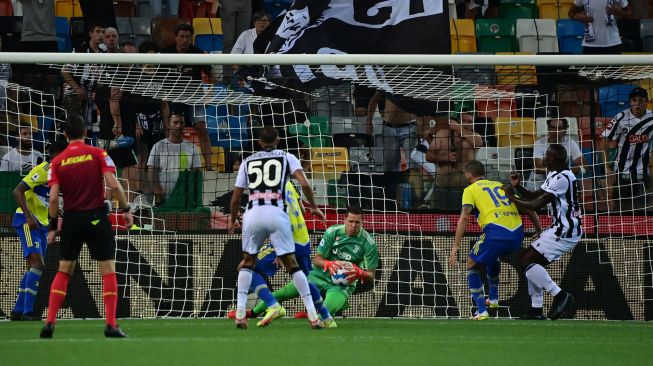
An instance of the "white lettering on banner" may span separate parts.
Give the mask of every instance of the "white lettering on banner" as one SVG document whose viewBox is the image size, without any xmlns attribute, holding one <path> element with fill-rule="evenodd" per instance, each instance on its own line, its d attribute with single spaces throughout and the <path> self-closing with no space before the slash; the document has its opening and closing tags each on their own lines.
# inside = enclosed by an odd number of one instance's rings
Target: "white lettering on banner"
<svg viewBox="0 0 653 366">
<path fill-rule="evenodd" d="M 330 78 L 355 81 L 366 80 L 373 86 L 376 88 L 381 89 L 389 93 L 393 93 L 393 90 L 385 78 L 385 73 L 382 67 L 377 65 L 365 65 L 365 75 L 359 75 L 354 65 L 337 66 L 335 65 L 321 65 L 320 69 L 325 76 Z M 317 51 L 318 54 L 345 54 L 347 53 L 333 48 L 324 47 Z M 301 74 L 297 73 L 301 80 L 305 82 Z M 315 78 L 315 77 L 309 68 L 312 77 L 311 79 Z M 296 67 L 294 71 L 298 71 Z"/>
<path fill-rule="evenodd" d="M 443 1 L 423 0 L 378 0 L 373 4 L 369 1 L 365 2 L 356 0 L 332 0 L 328 8 L 324 11 L 323 15 L 324 19 L 335 18 L 352 25 L 373 28 L 379 28 L 396 25 L 407 20 L 435 15 L 443 13 Z"/>
</svg>

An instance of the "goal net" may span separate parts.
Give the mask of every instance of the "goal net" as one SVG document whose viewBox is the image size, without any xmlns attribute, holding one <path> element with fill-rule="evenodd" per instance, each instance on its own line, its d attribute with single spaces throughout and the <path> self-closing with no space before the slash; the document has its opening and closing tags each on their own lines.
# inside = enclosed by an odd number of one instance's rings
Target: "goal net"
<svg viewBox="0 0 653 366">
<path fill-rule="evenodd" d="M 94 65 L 90 68 L 99 86 L 88 93 L 88 142 L 107 149 L 119 167 L 119 175 L 137 215 L 134 228 L 126 228 L 116 214 L 111 215 L 117 238 L 116 264 L 121 294 L 119 317 L 222 317 L 235 307 L 236 268 L 240 258 L 240 234 L 226 235 L 230 196 L 240 160 L 258 149 L 257 136 L 260 126 L 273 125 L 280 131 L 280 146 L 299 157 L 330 225 L 342 223 L 347 205 L 359 205 L 365 210 L 364 227 L 375 236 L 381 261 L 374 283 L 360 284 L 342 315 L 358 317 L 468 317 L 474 310 L 465 278 L 466 251 L 462 249 L 455 267 L 447 264 L 466 182 L 462 169 L 467 161 L 478 160 L 484 164 L 487 178 L 506 182 L 513 171 L 520 172 L 528 189 L 538 189 L 545 177 L 543 155 L 547 145 L 557 141 L 568 149 L 570 167 L 578 179 L 585 235 L 574 251 L 550 266 L 552 278 L 575 295 L 578 305 L 571 315 L 583 319 L 650 319 L 653 315 L 653 293 L 651 282 L 651 185 L 646 181 L 651 151 L 644 139 L 650 131 L 627 135 L 639 160 L 631 170 L 610 155 L 610 143 L 602 137 L 619 113 L 630 108 L 630 94 L 635 86 L 648 90 L 651 76 L 645 67 L 601 68 L 543 64 L 473 65 L 467 62 L 445 66 L 364 64 L 315 65 L 299 56 L 292 66 L 242 65 L 232 74 L 219 64 L 231 64 L 216 55 L 206 61 L 214 66 L 203 82 L 181 75 L 175 66 L 157 65 L 157 58 L 137 65 Z M 58 96 L 8 82 L 0 93 L 1 141 L 6 150 L 26 148 L 20 141 L 31 141 L 31 148 L 47 158 L 47 142 L 59 138 L 70 108 L 65 88 Z M 3 172 L 2 253 L 3 276 L 0 280 L 0 311 L 9 314 L 24 265 L 20 247 L 10 223 L 15 207 L 11 192 L 30 167 L 26 164 L 20 172 Z M 84 250 L 62 316 L 89 318 L 102 316 L 100 281 L 96 266 Z M 526 311 L 531 301 L 515 255 L 502 260 L 498 317 L 515 317 Z M 58 247 L 51 247 L 36 306 L 43 310 L 56 265 Z M 49 69 L 83 79 L 89 68 L 51 64 Z M 313 248 L 326 228 L 310 216 L 306 217 Z M 462 242 L 467 245 L 481 233 L 473 219 Z M 290 278 L 282 271 L 269 282 L 276 290 Z M 539 212 L 543 228 L 552 223 L 549 211 Z M 301 311 L 300 301 L 288 302 L 290 310 Z M 173 118 L 182 118 L 180 130 L 170 126 Z M 524 218 L 527 234 L 533 233 L 533 225 Z M 119 114 L 122 130 L 113 130 Z M 22 140 L 20 129 L 31 126 Z M 287 77 L 286 68 L 292 68 L 294 77 Z"/>
</svg>

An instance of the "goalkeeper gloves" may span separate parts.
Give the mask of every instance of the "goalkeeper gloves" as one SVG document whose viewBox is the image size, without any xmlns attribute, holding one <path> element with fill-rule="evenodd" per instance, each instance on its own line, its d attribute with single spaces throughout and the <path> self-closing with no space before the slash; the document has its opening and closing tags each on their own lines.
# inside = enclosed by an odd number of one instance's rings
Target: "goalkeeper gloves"
<svg viewBox="0 0 653 366">
<path fill-rule="evenodd" d="M 344 267 L 342 263 L 343 262 L 337 261 L 324 260 L 323 269 L 324 272 L 329 271 L 330 275 L 334 275 L 338 270 Z"/>
<path fill-rule="evenodd" d="M 361 280 L 361 282 L 365 282 L 364 281 L 367 277 L 367 272 L 356 265 L 352 263 L 352 267 L 353 267 L 351 271 L 347 273 L 347 279 L 350 283 L 356 280 Z"/>
</svg>

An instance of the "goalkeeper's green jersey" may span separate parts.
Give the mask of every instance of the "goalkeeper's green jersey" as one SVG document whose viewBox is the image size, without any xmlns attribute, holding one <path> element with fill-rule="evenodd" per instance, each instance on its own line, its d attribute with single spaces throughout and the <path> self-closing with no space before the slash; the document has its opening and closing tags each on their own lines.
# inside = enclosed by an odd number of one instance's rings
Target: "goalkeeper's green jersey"
<svg viewBox="0 0 653 366">
<path fill-rule="evenodd" d="M 328 260 L 348 261 L 356 265 L 365 270 L 377 268 L 379 260 L 378 249 L 374 239 L 367 231 L 361 228 L 360 232 L 356 236 L 350 237 L 345 234 L 345 224 L 331 226 L 325 233 L 317 249 L 317 253 Z M 325 281 L 331 284 L 331 277 L 328 271 L 323 271 L 323 268 L 319 268 L 314 265 L 312 275 Z M 353 291 L 357 281 L 350 284 L 349 286 Z"/>
</svg>

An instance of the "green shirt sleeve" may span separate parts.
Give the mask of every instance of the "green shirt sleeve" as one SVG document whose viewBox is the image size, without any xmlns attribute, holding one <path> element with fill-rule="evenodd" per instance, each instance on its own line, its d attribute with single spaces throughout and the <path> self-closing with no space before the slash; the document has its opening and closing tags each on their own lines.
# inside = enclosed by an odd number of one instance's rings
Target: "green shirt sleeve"
<svg viewBox="0 0 653 366">
<path fill-rule="evenodd" d="M 368 239 L 364 247 L 365 252 L 364 253 L 364 258 L 362 263 L 360 267 L 364 269 L 374 269 L 378 268 L 379 259 L 378 248 L 376 244 L 374 239 L 368 234 Z"/>
<path fill-rule="evenodd" d="M 335 227 L 331 227 L 325 232 L 322 239 L 319 244 L 317 248 L 317 253 L 326 259 L 330 259 L 330 255 L 332 246 L 333 245 L 336 231 L 337 231 Z"/>
</svg>

